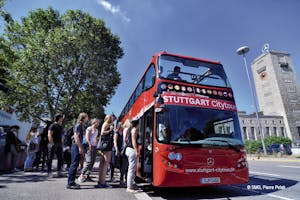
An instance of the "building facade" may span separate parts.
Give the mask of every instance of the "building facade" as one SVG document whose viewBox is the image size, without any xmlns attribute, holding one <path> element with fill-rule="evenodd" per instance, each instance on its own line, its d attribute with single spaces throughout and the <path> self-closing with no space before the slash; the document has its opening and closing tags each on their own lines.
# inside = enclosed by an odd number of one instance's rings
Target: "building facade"
<svg viewBox="0 0 300 200">
<path fill-rule="evenodd" d="M 300 88 L 295 69 L 289 53 L 273 51 L 266 51 L 261 55 L 255 59 L 251 65 L 258 100 L 260 109 L 265 115 L 274 117 L 279 116 L 278 120 L 283 120 L 286 132 L 286 136 L 290 138 L 293 141 L 299 140 L 300 136 Z"/>
<path fill-rule="evenodd" d="M 262 134 L 264 138 L 266 138 L 272 136 L 278 136 L 287 137 L 287 134 L 283 118 L 283 116 L 269 115 L 265 115 L 261 112 L 258 113 L 262 129 Z M 238 114 L 244 140 L 261 140 L 259 129 L 259 125 L 257 121 L 256 115 L 255 113 L 251 114 L 247 114 L 243 111 L 239 111 Z"/>
</svg>

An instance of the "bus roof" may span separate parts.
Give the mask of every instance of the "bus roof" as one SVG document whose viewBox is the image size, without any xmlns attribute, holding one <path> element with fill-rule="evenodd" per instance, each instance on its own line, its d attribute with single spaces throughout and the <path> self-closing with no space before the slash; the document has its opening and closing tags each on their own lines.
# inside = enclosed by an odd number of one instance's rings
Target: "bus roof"
<svg viewBox="0 0 300 200">
<path fill-rule="evenodd" d="M 182 55 L 178 54 L 169 53 L 165 51 L 162 51 L 154 55 L 156 56 L 159 57 L 157 56 L 164 55 L 168 55 L 178 57 L 182 57 L 188 59 L 196 60 L 198 61 L 209 62 L 215 64 L 221 64 L 221 62 L 219 61 L 215 61 L 199 58 L 198 58 L 187 56 Z"/>
</svg>

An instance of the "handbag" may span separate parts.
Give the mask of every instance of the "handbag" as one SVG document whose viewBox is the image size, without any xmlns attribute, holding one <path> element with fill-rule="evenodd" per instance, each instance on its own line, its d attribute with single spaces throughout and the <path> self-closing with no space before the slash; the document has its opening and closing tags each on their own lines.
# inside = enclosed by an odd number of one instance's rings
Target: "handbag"
<svg viewBox="0 0 300 200">
<path fill-rule="evenodd" d="M 105 135 L 101 135 L 97 145 L 97 149 L 103 151 L 111 151 L 113 146 L 113 135 L 111 131 L 109 134 Z"/>
<path fill-rule="evenodd" d="M 120 153 L 122 157 L 123 156 L 127 156 L 125 155 L 127 146 L 125 145 L 122 149 Z"/>
<path fill-rule="evenodd" d="M 33 151 L 36 150 L 36 144 L 34 142 L 30 142 L 29 145 L 29 151 Z"/>
</svg>

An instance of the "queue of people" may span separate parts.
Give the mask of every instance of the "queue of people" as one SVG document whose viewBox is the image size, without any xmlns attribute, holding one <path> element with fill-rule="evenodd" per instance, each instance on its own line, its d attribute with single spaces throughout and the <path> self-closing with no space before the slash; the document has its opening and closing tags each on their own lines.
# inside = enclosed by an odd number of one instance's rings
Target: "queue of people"
<svg viewBox="0 0 300 200">
<path fill-rule="evenodd" d="M 79 189 L 80 185 L 75 182 L 82 183 L 88 181 L 93 181 L 91 175 L 96 159 L 97 155 L 100 155 L 100 160 L 98 168 L 98 180 L 95 186 L 97 188 L 113 188 L 106 180 L 107 173 L 109 173 L 110 182 L 115 182 L 114 176 L 115 168 L 119 168 L 120 172 L 120 186 L 127 186 L 127 192 L 136 192 L 138 188 L 136 187 L 134 182 L 137 158 L 137 136 L 139 126 L 138 121 L 133 121 L 127 120 L 123 125 L 120 121 L 114 127 L 115 116 L 107 114 L 101 127 L 100 126 L 100 120 L 95 118 L 91 120 L 90 125 L 85 129 L 90 117 L 85 113 L 80 113 L 75 124 L 71 130 L 72 138 L 68 148 L 70 152 L 70 157 L 68 167 L 68 176 L 66 189 Z M 42 163 L 42 171 L 44 171 L 45 163 L 47 164 L 47 172 L 49 177 L 53 177 L 52 172 L 52 162 L 55 155 L 57 159 L 57 177 L 63 176 L 62 172 L 64 163 L 67 159 L 65 157 L 66 141 L 68 132 L 64 133 L 62 125 L 64 118 L 62 114 L 56 115 L 53 123 L 48 123 L 43 132 L 41 133 L 38 132 L 38 127 L 32 127 L 29 132 L 26 138 L 27 148 L 27 157 L 24 164 L 24 172 L 33 171 L 35 166 L 37 170 Z M 16 172 L 16 162 L 18 154 L 17 147 L 21 141 L 16 137 L 19 126 L 11 126 L 6 137 L 7 145 L 6 144 L 7 152 L 11 152 L 12 158 L 11 162 L 12 172 Z M 77 180 L 76 178 L 81 160 L 84 161 L 84 166 Z"/>
</svg>

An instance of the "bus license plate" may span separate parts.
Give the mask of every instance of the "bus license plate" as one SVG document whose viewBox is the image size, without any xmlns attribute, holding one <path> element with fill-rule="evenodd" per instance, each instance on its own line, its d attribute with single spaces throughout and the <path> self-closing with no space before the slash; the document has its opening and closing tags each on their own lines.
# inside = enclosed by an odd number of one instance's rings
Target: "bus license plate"
<svg viewBox="0 0 300 200">
<path fill-rule="evenodd" d="M 209 184 L 216 183 L 220 183 L 220 177 L 212 177 L 208 178 L 201 178 L 200 181 L 201 184 Z"/>
</svg>

